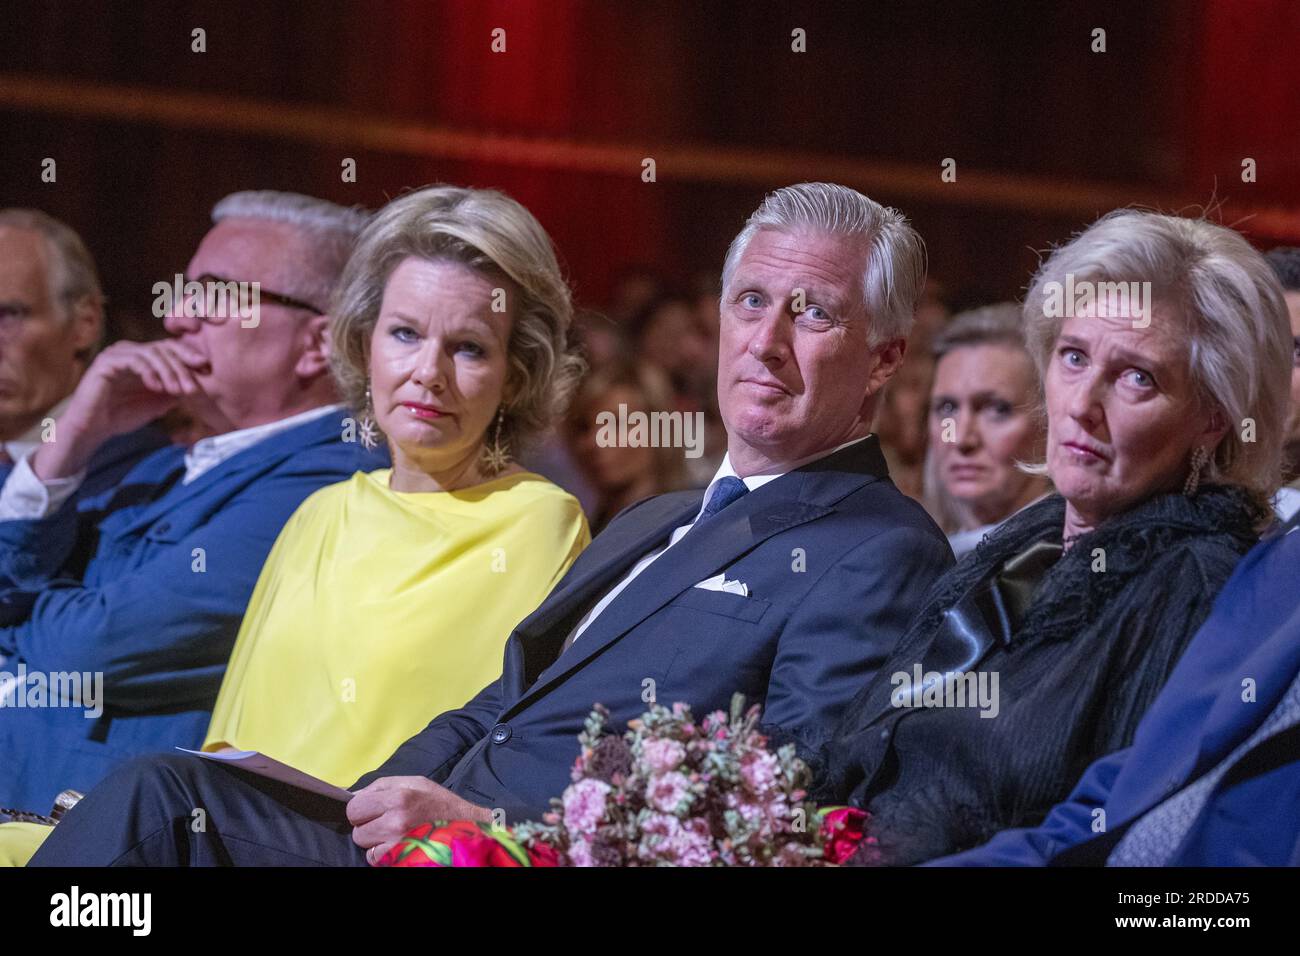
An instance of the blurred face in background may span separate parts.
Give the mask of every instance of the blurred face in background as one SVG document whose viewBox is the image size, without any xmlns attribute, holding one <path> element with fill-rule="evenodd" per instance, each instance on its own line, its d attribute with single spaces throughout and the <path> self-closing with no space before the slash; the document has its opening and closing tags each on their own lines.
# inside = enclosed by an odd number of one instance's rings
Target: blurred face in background
<svg viewBox="0 0 1300 956">
<path fill-rule="evenodd" d="M 923 460 L 927 444 L 926 411 L 934 365 L 929 355 L 919 348 L 909 351 L 898 372 L 883 392 L 876 426 L 881 442 L 893 452 L 901 463 L 914 463 Z"/>
<path fill-rule="evenodd" d="M 671 299 L 659 306 L 647 320 L 638 340 L 636 357 L 662 369 L 678 380 L 697 380 L 712 373 L 716 358 L 714 345 L 701 325 L 696 311 L 688 300 Z"/>
<path fill-rule="evenodd" d="M 492 278 L 459 263 L 409 257 L 395 268 L 386 284 L 370 347 L 371 400 L 376 422 L 390 440 L 395 466 L 435 475 L 477 461 L 501 405 L 506 399 L 509 342 L 516 298 L 513 285 L 504 279 Z M 508 311 L 493 311 L 494 289 L 507 287 Z"/>
<path fill-rule="evenodd" d="M 620 447 L 613 445 L 602 447 L 597 441 L 599 431 L 597 416 L 604 411 L 619 417 L 619 404 L 626 405 L 628 413 L 653 411 L 642 392 L 630 385 L 618 384 L 605 389 L 575 404 L 567 420 L 567 428 L 570 450 L 586 476 L 603 496 L 613 495 L 641 481 L 653 481 L 656 476 L 656 449 L 652 447 Z"/>
<path fill-rule="evenodd" d="M 935 476 L 959 513 L 962 531 L 1001 521 L 1044 492 L 1045 481 L 1018 469 L 1016 461 L 1035 461 L 1040 457 L 1044 432 L 1037 411 L 1037 376 L 1031 359 L 1023 349 L 1009 344 L 981 344 L 954 348 L 943 355 L 936 365 L 929 417 L 929 452 L 935 459 Z"/>
<path fill-rule="evenodd" d="M 69 308 L 57 300 L 51 280 L 52 261 L 46 239 L 34 230 L 0 227 L 0 440 L 14 439 L 39 421 L 45 413 L 73 391 L 85 366 L 76 353 L 93 346 L 100 334 L 100 310 L 88 302 Z"/>
</svg>

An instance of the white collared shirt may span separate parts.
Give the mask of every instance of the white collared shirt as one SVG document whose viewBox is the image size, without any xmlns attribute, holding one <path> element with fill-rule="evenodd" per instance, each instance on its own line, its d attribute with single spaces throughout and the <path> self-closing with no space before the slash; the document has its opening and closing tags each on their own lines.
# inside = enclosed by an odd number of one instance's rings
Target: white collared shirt
<svg viewBox="0 0 1300 956">
<path fill-rule="evenodd" d="M 272 436 L 332 412 L 340 411 L 345 407 L 341 402 L 326 406 L 320 406 L 286 418 L 263 424 L 200 439 L 187 450 L 184 458 L 186 470 L 181 484 L 189 484 L 236 454 Z"/>
<path fill-rule="evenodd" d="M 31 469 L 30 458 L 35 451 L 33 446 L 17 463 L 0 490 L 0 520 L 39 519 L 54 513 L 80 486 L 87 476 L 84 470 L 72 476 L 46 481 L 39 479 Z M 201 439 L 187 450 L 184 460 L 186 469 L 182 482 L 187 485 L 240 452 L 277 434 L 343 408 L 342 403 L 315 408 L 272 422 Z"/>
<path fill-rule="evenodd" d="M 21 435 L 14 439 L 0 442 L 0 447 L 15 464 L 41 444 L 45 420 L 56 419 L 62 415 L 71 401 L 71 394 L 62 400 L 45 413 L 38 422 Z"/>
<path fill-rule="evenodd" d="M 576 626 L 572 634 L 565 642 L 565 646 L 574 642 L 638 575 L 685 536 L 699 519 L 716 485 L 725 477 L 739 477 L 732 466 L 728 452 L 706 489 L 699 510 L 689 523 L 678 527 L 673 531 L 668 544 L 649 553 L 640 559 L 627 574 L 596 604 L 586 613 Z M 869 434 L 861 438 L 848 441 L 832 449 L 741 479 L 750 493 L 764 485 L 790 472 L 869 438 Z"/>
</svg>

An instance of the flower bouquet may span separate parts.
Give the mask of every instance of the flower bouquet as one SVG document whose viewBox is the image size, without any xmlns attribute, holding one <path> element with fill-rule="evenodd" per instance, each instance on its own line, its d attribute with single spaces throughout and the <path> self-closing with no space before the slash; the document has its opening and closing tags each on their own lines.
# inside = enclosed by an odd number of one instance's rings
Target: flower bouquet
<svg viewBox="0 0 1300 956">
<path fill-rule="evenodd" d="M 598 704 L 586 720 L 569 785 L 540 822 L 524 822 L 509 828 L 461 821 L 442 827 L 426 824 L 406 836 L 380 861 L 380 865 L 499 866 L 821 866 L 842 863 L 864 840 L 865 813 L 848 807 L 818 809 L 805 800 L 808 771 L 790 744 L 771 752 L 758 726 L 760 707 L 745 709 L 742 695 L 734 696 L 729 715 L 719 710 L 696 722 L 686 704 L 655 705 L 620 735 L 607 729 L 608 711 Z"/>
</svg>

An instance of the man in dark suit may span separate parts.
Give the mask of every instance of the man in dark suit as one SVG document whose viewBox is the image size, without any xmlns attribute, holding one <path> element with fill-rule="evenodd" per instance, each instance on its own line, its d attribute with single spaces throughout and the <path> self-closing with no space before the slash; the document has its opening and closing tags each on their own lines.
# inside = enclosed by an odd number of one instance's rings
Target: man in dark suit
<svg viewBox="0 0 1300 956">
<path fill-rule="evenodd" d="M 627 508 L 590 546 L 546 600 L 508 639 L 502 676 L 459 710 L 442 714 L 354 787 L 358 794 L 344 806 L 194 757 L 167 756 L 136 761 L 108 780 L 66 816 L 33 863 L 357 864 L 374 861 L 414 825 L 430 819 L 537 819 L 566 785 L 584 720 L 596 701 L 608 707 L 615 725 L 641 715 L 650 700 L 688 703 L 698 715 L 727 705 L 734 691 L 764 706 L 764 721 L 774 734 L 815 743 L 829 734 L 844 707 L 888 656 L 932 581 L 952 563 L 945 538 L 920 507 L 893 487 L 870 425 L 880 391 L 899 365 L 924 274 L 923 243 L 901 216 L 844 187 L 805 183 L 770 195 L 731 246 L 723 272 L 718 390 L 728 437 L 727 455 L 705 494 L 685 492 L 651 498 Z M 204 811 L 202 832 L 191 826 L 197 807 Z"/>
<path fill-rule="evenodd" d="M 1055 806 L 1039 827 L 1004 831 L 979 848 L 930 862 L 938 866 L 1027 866 L 1056 865 L 1187 866 L 1300 866 L 1300 604 L 1293 586 L 1300 563 L 1300 517 L 1244 557 L 1160 693 L 1139 724 L 1132 746 L 1093 762 L 1067 800 Z"/>
</svg>

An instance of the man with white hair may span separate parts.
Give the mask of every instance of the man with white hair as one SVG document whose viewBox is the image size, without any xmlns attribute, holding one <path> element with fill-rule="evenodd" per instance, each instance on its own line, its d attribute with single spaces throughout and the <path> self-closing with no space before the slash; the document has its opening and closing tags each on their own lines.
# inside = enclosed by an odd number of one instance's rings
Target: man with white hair
<svg viewBox="0 0 1300 956">
<path fill-rule="evenodd" d="M 82 240 L 69 226 L 36 209 L 0 209 L 0 483 L 6 479 L 17 462 L 54 436 L 53 422 L 64 412 L 103 335 L 104 299 L 94 261 Z M 88 464 L 84 491 L 112 486 L 142 456 L 167 444 L 167 435 L 159 428 L 147 427 L 107 441 Z M 0 505 L 0 519 L 6 517 Z"/>
<path fill-rule="evenodd" d="M 923 244 L 901 215 L 842 185 L 800 184 L 769 195 L 734 241 L 723 269 L 718 386 L 720 411 L 728 429 L 728 453 L 705 494 L 684 491 L 649 498 L 624 510 L 590 545 L 535 613 L 518 625 L 506 644 L 504 674 L 462 708 L 442 714 L 357 785 L 347 805 L 183 754 L 138 759 L 119 770 L 69 812 L 34 859 L 37 864 L 375 863 L 415 824 L 442 819 L 539 819 L 568 783 L 579 735 L 595 701 L 607 706 L 613 728 L 641 715 L 650 701 L 687 703 L 697 715 L 728 707 L 734 692 L 763 707 L 765 727 L 775 739 L 816 743 L 829 735 L 846 705 L 869 682 L 916 612 L 929 585 L 953 562 L 945 538 L 923 510 L 893 486 L 870 426 L 878 394 L 900 363 L 925 270 Z M 184 822 L 198 805 L 207 811 L 207 831 L 194 834 Z"/>
<path fill-rule="evenodd" d="M 285 520 L 316 489 L 383 464 L 352 440 L 329 373 L 326 302 L 367 217 L 361 212 L 293 193 L 236 193 L 215 205 L 212 226 L 189 263 L 188 279 L 201 285 L 248 282 L 259 308 L 252 322 L 187 296 L 164 319 L 170 337 L 157 342 L 118 342 L 96 356 L 54 423 L 53 438 L 21 457 L 0 492 L 0 590 L 0 654 L 9 678 L 0 698 L 0 806 L 43 812 L 63 788 L 88 789 L 127 756 L 201 742 L 238 628 L 262 564 Z M 81 494 L 89 463 L 106 441 L 131 432 L 180 405 L 213 434 L 188 447 L 170 446 L 143 458 L 120 482 L 98 494 Z"/>
</svg>

